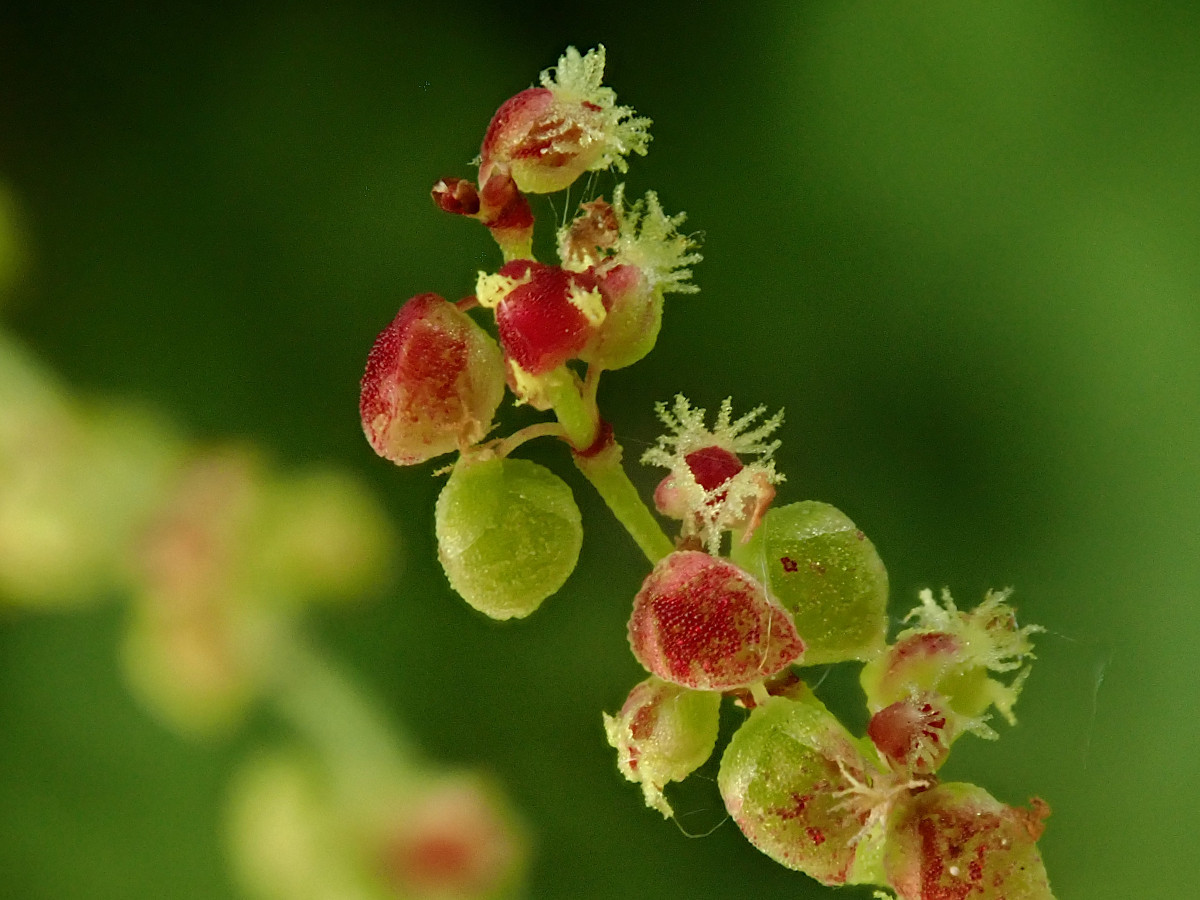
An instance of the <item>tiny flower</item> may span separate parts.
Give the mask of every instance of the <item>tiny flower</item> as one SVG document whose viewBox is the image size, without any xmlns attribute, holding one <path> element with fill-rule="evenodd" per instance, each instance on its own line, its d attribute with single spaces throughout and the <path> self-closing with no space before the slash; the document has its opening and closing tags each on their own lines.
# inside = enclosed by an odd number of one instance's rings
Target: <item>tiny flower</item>
<svg viewBox="0 0 1200 900">
<path fill-rule="evenodd" d="M 628 630 L 632 653 L 647 670 L 662 679 L 694 690 L 723 691 L 749 686 L 779 672 L 800 659 L 805 647 L 785 611 L 768 598 L 762 586 L 733 563 L 696 551 L 677 551 L 662 559 L 646 579 L 635 600 Z"/>
<path fill-rule="evenodd" d="M 502 104 L 490 123 L 480 151 L 480 182 L 485 184 L 495 166 L 508 165 L 519 188 L 524 192 L 545 193 L 566 189 L 583 173 L 612 167 L 626 171 L 625 156 L 632 152 L 644 156 L 650 137 L 647 130 L 651 120 L 636 116 L 631 108 L 617 105 L 614 91 L 601 85 L 606 58 L 603 45 L 582 56 L 571 46 L 559 60 L 556 68 L 540 73 L 541 86 L 524 90 Z"/>
<path fill-rule="evenodd" d="M 664 293 L 696 293 L 697 287 L 690 282 L 691 266 L 701 260 L 694 237 L 677 234 L 678 227 L 686 219 L 683 213 L 667 217 L 653 191 L 627 207 L 624 197 L 624 185 L 617 185 L 611 206 L 600 199 L 584 206 L 582 215 L 558 232 L 559 254 L 566 269 L 592 271 L 604 298 L 609 314 L 582 358 L 605 369 L 619 369 L 639 361 L 654 347 L 661 325 Z"/>
<path fill-rule="evenodd" d="M 934 691 L 944 696 L 952 711 L 967 720 L 980 718 L 990 706 L 995 706 L 1010 724 L 1016 722 L 1012 711 L 1029 670 L 1024 659 L 1033 657 L 1030 635 L 1043 630 L 1036 626 L 1018 627 L 1013 609 L 1006 602 L 1010 591 L 988 592 L 984 601 L 970 613 L 958 610 L 947 590 L 942 593 L 942 606 L 937 604 L 930 589 L 920 593 L 921 604 L 905 618 L 918 620 L 917 626 L 900 633 L 891 648 L 865 666 L 860 676 L 871 710 L 878 711 L 917 692 Z M 989 674 L 1019 671 L 1007 684 Z M 977 727 L 970 729 L 994 737 L 988 728 Z"/>
<path fill-rule="evenodd" d="M 487 227 L 501 248 L 507 260 L 530 256 L 534 223 L 532 211 L 527 200 L 517 187 L 507 167 L 497 165 L 479 190 L 469 181 L 459 178 L 442 178 L 435 184 L 430 194 L 437 206 L 445 212 L 474 218 Z"/>
<path fill-rule="evenodd" d="M 498 332 L 506 358 L 530 375 L 542 375 L 579 356 L 595 335 L 597 326 L 604 321 L 607 314 L 603 298 L 592 275 L 567 271 L 559 267 L 522 259 L 507 263 L 494 275 L 481 273 L 477 283 L 477 297 L 481 306 L 495 309 Z"/>
<path fill-rule="evenodd" d="M 579 213 L 574 220 L 560 228 L 557 234 L 558 252 L 563 267 L 573 271 L 583 271 L 607 259 L 619 239 L 620 224 L 613 206 L 602 198 L 581 203 Z"/>
<path fill-rule="evenodd" d="M 475 185 L 466 179 L 452 177 L 440 179 L 431 190 L 431 196 L 435 203 L 442 211 L 457 215 L 476 216 L 480 210 L 480 199 Z"/>
<path fill-rule="evenodd" d="M 711 755 L 718 735 L 720 694 L 688 690 L 652 677 L 635 686 L 617 716 L 603 715 L 609 744 L 618 750 L 618 768 L 629 781 L 641 784 L 646 805 L 659 811 L 667 818 L 673 817 L 673 811 L 663 794 L 663 787 L 670 781 L 681 781 L 702 765 Z"/>
<path fill-rule="evenodd" d="M 947 758 L 954 737 L 956 715 L 945 707 L 937 695 L 915 695 L 894 703 L 875 713 L 868 723 L 867 734 L 881 755 L 894 769 L 923 774 L 935 772 Z"/>
<path fill-rule="evenodd" d="M 695 536 L 712 553 L 718 553 L 724 532 L 733 529 L 754 529 L 774 495 L 774 485 L 784 480 L 776 471 L 771 457 L 780 442 L 764 440 L 782 423 L 782 410 L 754 428 L 750 428 L 766 407 L 759 407 L 733 422 L 731 399 L 724 400 L 713 429 L 705 427 L 705 409 L 694 409 L 682 395 L 676 397 L 673 412 L 660 403 L 656 408 L 660 418 L 672 433 L 658 437 L 658 445 L 644 453 L 641 462 L 668 468 L 670 473 L 655 490 L 655 501 L 660 513 L 683 520 L 683 536 Z M 757 457 L 746 461 L 742 457 Z"/>
<path fill-rule="evenodd" d="M 414 464 L 473 444 L 485 437 L 504 392 L 504 365 L 497 344 L 461 310 L 434 293 L 414 296 L 400 310 L 393 322 L 379 335 L 369 355 L 361 387 L 360 412 L 365 435 L 378 454 L 400 465 Z"/>
</svg>

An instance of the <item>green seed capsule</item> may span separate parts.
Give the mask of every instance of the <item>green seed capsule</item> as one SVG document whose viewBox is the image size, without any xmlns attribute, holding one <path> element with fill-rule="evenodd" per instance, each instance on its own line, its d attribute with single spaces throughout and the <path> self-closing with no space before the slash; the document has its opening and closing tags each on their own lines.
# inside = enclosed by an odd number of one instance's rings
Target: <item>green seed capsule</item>
<svg viewBox="0 0 1200 900">
<path fill-rule="evenodd" d="M 882 816 L 873 812 L 886 804 L 887 794 L 878 782 L 886 776 L 865 757 L 862 746 L 810 692 L 798 700 L 775 696 L 758 706 L 733 737 L 723 755 L 717 782 L 727 809 L 745 836 L 761 851 L 783 865 L 803 872 L 824 884 L 881 883 Z"/>
<path fill-rule="evenodd" d="M 473 607 L 495 619 L 522 618 L 535 610 L 545 599 L 561 587 L 575 567 L 582 542 L 581 517 L 568 485 L 544 467 L 526 460 L 507 458 L 459 462 L 437 500 L 435 523 L 440 560 L 452 587 Z"/>
<path fill-rule="evenodd" d="M 748 544 L 733 543 L 733 560 L 766 583 L 773 597 L 791 612 L 796 629 L 806 644 L 805 665 L 870 659 L 883 649 L 886 635 L 887 572 L 873 545 L 848 517 L 831 505 L 815 501 L 805 501 L 770 510 Z"/>
</svg>

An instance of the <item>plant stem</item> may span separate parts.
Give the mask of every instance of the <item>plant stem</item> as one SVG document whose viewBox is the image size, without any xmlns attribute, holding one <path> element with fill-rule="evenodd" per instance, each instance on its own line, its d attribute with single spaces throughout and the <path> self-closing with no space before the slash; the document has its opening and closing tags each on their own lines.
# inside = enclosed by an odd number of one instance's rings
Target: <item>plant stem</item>
<svg viewBox="0 0 1200 900">
<path fill-rule="evenodd" d="M 557 422 L 544 422 L 531 425 L 521 429 L 505 438 L 492 442 L 487 447 L 498 457 L 505 457 L 527 441 L 540 437 L 552 436 L 562 438 L 566 436 L 564 428 Z"/>
<path fill-rule="evenodd" d="M 622 447 L 615 441 L 594 456 L 586 457 L 575 454 L 575 465 L 594 486 L 622 526 L 626 529 L 653 565 L 675 549 L 644 502 L 621 464 Z"/>
<path fill-rule="evenodd" d="M 600 438 L 601 426 L 595 396 L 600 369 L 590 370 L 587 382 L 582 386 L 574 374 L 564 366 L 549 375 L 546 380 L 546 394 L 569 442 L 576 451 L 574 458 L 577 467 L 596 489 L 620 523 L 629 533 L 653 565 L 675 549 L 644 502 L 622 466 L 622 447 L 613 439 L 599 452 L 585 456 L 580 453 L 589 449 Z"/>
<path fill-rule="evenodd" d="M 584 450 L 591 446 L 598 436 L 600 423 L 595 407 L 589 405 L 581 394 L 576 377 L 565 365 L 546 376 L 545 388 L 554 412 L 565 432 L 568 440 L 576 450 Z"/>
<path fill-rule="evenodd" d="M 274 704 L 280 715 L 323 759 L 331 776 L 346 795 L 368 801 L 383 772 L 401 781 L 416 768 L 411 754 L 395 732 L 352 684 L 298 634 L 289 629 L 283 629 L 275 645 Z"/>
</svg>

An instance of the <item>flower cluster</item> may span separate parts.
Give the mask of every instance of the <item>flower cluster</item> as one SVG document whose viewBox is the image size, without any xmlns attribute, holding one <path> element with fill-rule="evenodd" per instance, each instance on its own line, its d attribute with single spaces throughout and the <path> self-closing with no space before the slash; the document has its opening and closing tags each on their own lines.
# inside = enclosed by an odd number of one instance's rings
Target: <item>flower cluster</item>
<svg viewBox="0 0 1200 900">
<path fill-rule="evenodd" d="M 681 395 L 657 412 L 668 430 L 642 459 L 667 470 L 652 499 L 659 515 L 678 522 L 678 537 L 670 540 L 623 470 L 621 447 L 597 408 L 600 373 L 633 364 L 652 350 L 661 326 L 665 293 L 694 293 L 691 268 L 700 258 L 679 214 L 667 215 L 654 192 L 631 204 L 619 185 L 610 199 L 588 198 L 556 233 L 557 262 L 532 257 L 534 217 L 527 195 L 566 189 L 584 172 L 624 167 L 628 153 L 645 153 L 648 124 L 601 85 L 603 47 L 582 56 L 571 48 L 541 83 L 503 102 L 483 137 L 477 182 L 444 178 L 432 190 L 440 209 L 479 220 L 497 240 L 504 262 L 477 277 L 474 295 L 454 304 L 428 293 L 411 299 L 375 342 L 362 383 L 361 413 L 366 435 L 379 455 L 404 465 L 459 451 L 434 514 L 439 557 L 450 584 L 472 606 L 497 620 L 526 616 L 567 582 L 581 547 L 583 525 L 568 484 L 539 465 L 509 455 L 531 437 L 556 436 L 648 558 L 652 568 L 633 600 L 627 635 L 633 655 L 649 674 L 603 724 L 623 776 L 640 785 L 646 805 L 672 817 L 666 787 L 693 774 L 716 750 L 723 697 L 750 711 L 721 754 L 718 784 L 725 806 L 746 837 L 768 856 L 827 885 L 864 884 L 893 889 L 903 900 L 954 898 L 1048 900 L 1051 896 L 1036 843 L 1049 807 L 1036 798 L 1028 809 L 1010 808 L 974 785 L 939 781 L 938 773 L 956 739 L 968 732 L 994 739 L 987 720 L 993 706 L 1008 722 L 1028 670 L 1034 626 L 1019 627 L 1005 592 L 991 592 L 975 610 L 960 611 L 946 592 L 940 605 L 925 591 L 912 626 L 887 642 L 888 575 L 875 547 L 849 517 L 829 504 L 811 500 L 773 507 L 781 476 L 774 467 L 782 412 L 765 418 L 763 406 L 735 418 L 731 400 L 725 400 L 713 421 Z M 865 736 L 853 735 L 800 678 L 803 666 L 859 662 L 870 718 Z M 553 413 L 554 418 L 487 441 L 506 384 L 518 403 Z M 468 316 L 476 308 L 492 313 L 486 329 Z"/>
</svg>

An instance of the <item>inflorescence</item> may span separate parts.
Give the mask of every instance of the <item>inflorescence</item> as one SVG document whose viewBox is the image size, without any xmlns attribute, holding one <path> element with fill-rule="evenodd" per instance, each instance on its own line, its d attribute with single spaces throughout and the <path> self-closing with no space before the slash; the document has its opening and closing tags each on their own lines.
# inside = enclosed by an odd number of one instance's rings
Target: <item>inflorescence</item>
<svg viewBox="0 0 1200 900">
<path fill-rule="evenodd" d="M 673 817 L 664 788 L 693 774 L 714 752 L 723 697 L 750 711 L 722 753 L 718 783 L 727 810 L 747 838 L 768 856 L 827 885 L 866 884 L 892 889 L 902 900 L 1042 900 L 1052 897 L 1036 844 L 1049 808 L 1036 797 L 1027 809 L 1006 806 L 975 785 L 940 781 L 937 774 L 960 735 L 997 736 L 987 721 L 993 707 L 1009 722 L 1032 657 L 1032 626 L 1019 627 L 1006 592 L 992 592 L 971 612 L 960 611 L 946 591 L 939 605 L 927 590 L 908 619 L 915 624 L 887 641 L 888 572 L 870 539 L 840 510 L 815 500 L 774 507 L 781 412 L 765 418 L 762 406 L 736 418 L 727 399 L 713 420 L 683 397 L 657 410 L 668 431 L 642 459 L 668 471 L 652 498 L 659 514 L 679 522 L 678 538 L 670 540 L 623 470 L 621 447 L 597 408 L 601 373 L 633 364 L 651 352 L 662 324 L 665 293 L 693 293 L 692 267 L 701 260 L 694 238 L 681 232 L 683 213 L 667 215 L 653 191 L 630 204 L 621 184 L 610 199 L 591 198 L 556 232 L 558 263 L 538 262 L 532 255 L 534 219 L 527 195 L 563 191 L 586 172 L 627 168 L 626 156 L 646 153 L 650 124 L 603 87 L 604 47 L 581 55 L 572 47 L 539 83 L 502 103 L 483 138 L 477 181 L 444 177 L 431 192 L 440 209 L 480 221 L 497 240 L 504 262 L 477 278 L 475 295 L 454 303 L 428 293 L 410 299 L 375 342 L 362 383 L 361 410 L 365 433 L 378 454 L 404 466 L 458 452 L 434 516 L 440 559 L 452 587 L 474 607 L 497 620 L 526 616 L 564 585 L 574 568 L 583 537 L 581 518 L 568 484 L 538 464 L 509 455 L 528 439 L 557 437 L 653 565 L 633 603 L 628 632 L 632 653 L 650 674 L 604 724 L 622 775 L 640 785 L 647 805 Z M 865 737 L 850 733 L 800 678 L 802 667 L 859 661 L 870 718 Z M 505 437 L 489 437 L 506 388 L 521 403 L 554 416 Z M 475 310 L 489 311 L 498 340 L 471 316 Z"/>
</svg>

